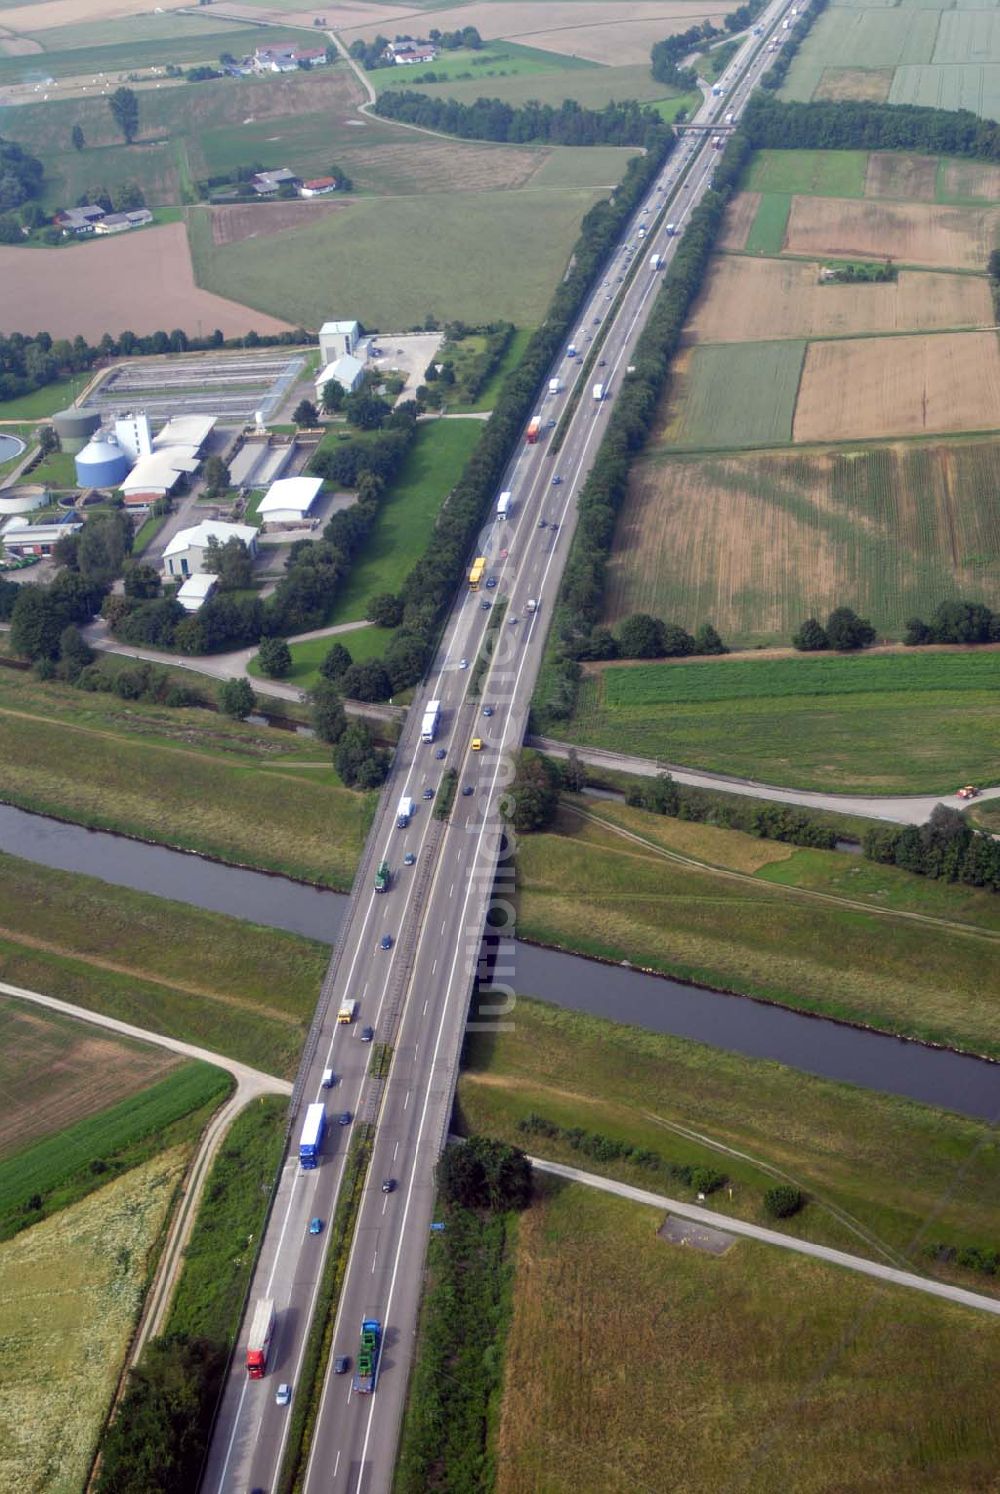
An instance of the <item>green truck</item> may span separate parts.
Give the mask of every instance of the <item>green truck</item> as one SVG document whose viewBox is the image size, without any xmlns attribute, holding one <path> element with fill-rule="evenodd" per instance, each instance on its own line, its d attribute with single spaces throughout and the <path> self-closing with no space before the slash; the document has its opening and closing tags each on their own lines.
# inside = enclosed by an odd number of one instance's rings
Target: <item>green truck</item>
<svg viewBox="0 0 1000 1494">
<path fill-rule="evenodd" d="M 380 864 L 375 875 L 374 886 L 376 893 L 384 893 L 388 891 L 391 884 L 391 873 L 388 862 L 383 860 Z"/>
</svg>

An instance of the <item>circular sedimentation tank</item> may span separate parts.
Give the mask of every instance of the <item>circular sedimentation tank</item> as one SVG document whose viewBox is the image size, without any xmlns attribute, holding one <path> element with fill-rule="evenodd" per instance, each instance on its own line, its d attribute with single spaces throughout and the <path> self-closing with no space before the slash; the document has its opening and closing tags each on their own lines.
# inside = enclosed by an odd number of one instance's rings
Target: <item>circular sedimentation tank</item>
<svg viewBox="0 0 1000 1494">
<path fill-rule="evenodd" d="M 80 453 L 99 429 L 101 418 L 100 412 L 92 408 L 83 406 L 72 408 L 59 412 L 52 417 L 52 424 L 59 438 L 63 450 L 72 454 Z"/>
</svg>

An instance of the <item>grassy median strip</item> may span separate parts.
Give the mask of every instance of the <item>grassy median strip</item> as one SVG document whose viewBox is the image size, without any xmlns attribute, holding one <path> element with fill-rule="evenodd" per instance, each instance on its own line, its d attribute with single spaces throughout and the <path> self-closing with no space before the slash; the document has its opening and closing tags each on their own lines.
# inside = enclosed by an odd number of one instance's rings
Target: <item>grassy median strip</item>
<svg viewBox="0 0 1000 1494">
<path fill-rule="evenodd" d="M 437 793 L 433 812 L 436 819 L 445 820 L 449 817 L 455 798 L 458 782 L 457 770 L 450 767 L 444 771 Z"/>
<path fill-rule="evenodd" d="M 335 1214 L 329 1228 L 330 1235 L 324 1267 L 295 1394 L 288 1440 L 276 1487 L 277 1494 L 291 1494 L 302 1487 L 316 1425 L 321 1387 L 331 1351 L 336 1314 L 371 1156 L 374 1134 L 372 1126 L 358 1127 L 352 1142 L 339 1192 Z"/>
</svg>

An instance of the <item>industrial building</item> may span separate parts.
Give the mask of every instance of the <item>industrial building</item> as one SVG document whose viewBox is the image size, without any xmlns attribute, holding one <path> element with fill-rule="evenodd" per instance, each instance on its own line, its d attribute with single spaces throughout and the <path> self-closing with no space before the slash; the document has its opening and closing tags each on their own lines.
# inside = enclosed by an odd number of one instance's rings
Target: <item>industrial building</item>
<svg viewBox="0 0 1000 1494">
<path fill-rule="evenodd" d="M 361 385 L 364 374 L 364 365 L 355 357 L 349 354 L 341 356 L 332 362 L 322 367 L 315 380 L 315 386 L 318 398 L 322 399 L 322 392 L 328 382 L 336 382 L 348 393 L 353 393 Z"/>
<path fill-rule="evenodd" d="M 322 324 L 319 333 L 319 343 L 322 365 L 328 365 L 340 357 L 353 355 L 361 338 L 361 326 L 356 320 L 331 320 Z"/>
<path fill-rule="evenodd" d="M 221 547 L 234 538 L 243 541 L 252 557 L 257 552 L 257 531 L 253 526 L 205 520 L 195 526 L 181 530 L 170 540 L 164 551 L 163 560 L 166 574 L 170 577 L 186 577 L 204 574 L 204 560 L 213 540 Z"/>
<path fill-rule="evenodd" d="M 300 524 L 307 520 L 322 488 L 322 479 L 317 477 L 298 476 L 289 478 L 283 478 L 273 483 L 258 508 L 258 515 L 266 524 Z"/>
<path fill-rule="evenodd" d="M 74 458 L 77 483 L 79 487 L 105 489 L 118 487 L 125 481 L 132 467 L 132 457 L 117 441 L 113 434 L 98 431 Z"/>
<path fill-rule="evenodd" d="M 183 476 L 189 476 L 196 472 L 202 458 L 202 450 L 215 425 L 215 416 L 186 415 L 170 419 L 157 436 L 153 438 L 149 451 L 142 450 L 148 429 L 148 421 L 145 415 L 124 417 L 126 440 L 134 434 L 141 448 L 129 474 L 119 483 L 127 507 L 139 512 L 173 492 Z"/>
<path fill-rule="evenodd" d="M 8 520 L 3 530 L 3 541 L 5 552 L 12 556 L 32 556 L 49 557 L 56 542 L 67 534 L 77 533 L 85 522 L 79 514 L 72 512 L 46 523 L 33 524 L 24 516 L 16 515 Z"/>
</svg>

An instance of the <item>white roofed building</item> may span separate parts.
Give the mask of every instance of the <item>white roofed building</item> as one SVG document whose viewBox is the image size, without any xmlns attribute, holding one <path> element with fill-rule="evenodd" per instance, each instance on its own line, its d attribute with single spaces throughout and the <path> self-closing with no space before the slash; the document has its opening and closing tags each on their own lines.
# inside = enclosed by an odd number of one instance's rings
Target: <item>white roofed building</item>
<svg viewBox="0 0 1000 1494">
<path fill-rule="evenodd" d="M 243 542 L 252 556 L 257 552 L 257 530 L 252 526 L 212 520 L 204 520 L 197 525 L 180 531 L 168 542 L 163 554 L 163 564 L 167 577 L 184 577 L 204 575 L 204 558 L 213 540 L 221 547 L 234 538 Z"/>
<path fill-rule="evenodd" d="M 280 479 L 272 484 L 256 511 L 265 524 L 299 524 L 307 521 L 322 488 L 322 479 L 317 477 L 298 476 Z"/>
<path fill-rule="evenodd" d="M 364 373 L 364 365 L 353 355 L 343 355 L 322 368 L 316 378 L 315 385 L 318 397 L 322 400 L 322 392 L 328 382 L 332 381 L 337 383 L 348 393 L 353 393 L 361 384 Z"/>
<path fill-rule="evenodd" d="M 218 576 L 210 573 L 195 573 L 184 580 L 178 590 L 176 599 L 188 613 L 196 612 L 212 594 L 218 585 Z"/>
<path fill-rule="evenodd" d="M 358 320 L 331 320 L 322 324 L 319 334 L 319 342 L 322 364 L 330 364 L 341 356 L 353 354 L 361 337 L 361 328 Z"/>
</svg>

